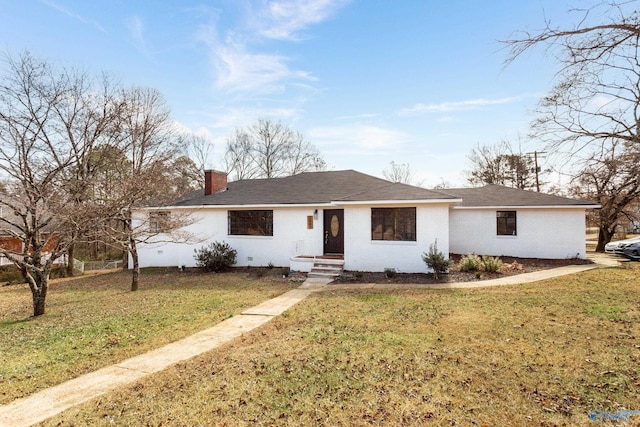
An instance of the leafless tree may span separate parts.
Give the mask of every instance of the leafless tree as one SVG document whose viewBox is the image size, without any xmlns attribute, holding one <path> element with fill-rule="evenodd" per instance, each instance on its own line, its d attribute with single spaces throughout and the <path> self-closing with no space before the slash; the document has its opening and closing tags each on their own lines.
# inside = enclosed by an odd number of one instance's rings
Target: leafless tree
<svg viewBox="0 0 640 427">
<path fill-rule="evenodd" d="M 535 188 L 536 183 L 535 176 L 535 166 L 533 160 L 526 155 L 513 152 L 511 145 L 508 141 L 502 141 L 493 145 L 479 145 L 471 151 L 468 157 L 471 166 L 471 170 L 467 172 L 467 179 L 470 184 L 475 185 L 497 184 L 522 189 L 530 189 Z"/>
<path fill-rule="evenodd" d="M 548 95 L 541 100 L 537 113 L 538 117 L 532 126 L 534 135 L 544 141 L 550 149 L 567 154 L 566 163 L 574 166 L 574 174 L 579 181 L 582 175 L 593 183 L 596 175 L 601 182 L 604 170 L 618 170 L 616 180 L 606 180 L 611 185 L 620 185 L 617 191 L 613 189 L 597 196 L 602 206 L 608 206 L 606 216 L 624 212 L 627 205 L 634 203 L 638 196 L 612 197 L 609 201 L 604 194 L 627 194 L 627 178 L 633 180 L 633 176 L 624 177 L 619 175 L 634 165 L 618 166 L 619 161 L 637 161 L 636 153 L 640 144 L 640 61 L 638 55 L 640 44 L 640 12 L 635 8 L 636 2 L 623 1 L 619 2 L 602 2 L 591 8 L 573 11 L 578 14 L 576 26 L 568 28 L 552 27 L 549 22 L 540 33 L 525 33 L 507 42 L 512 49 L 508 61 L 513 61 L 524 52 L 540 45 L 547 47 L 559 62 L 560 68 L 556 76 L 557 82 Z M 598 248 L 602 249 L 613 233 L 606 228 L 618 221 L 611 218 L 601 223 Z M 587 161 L 578 163 L 570 160 L 578 157 Z M 604 165 L 615 163 L 615 168 Z"/>
<path fill-rule="evenodd" d="M 603 251 L 606 244 L 611 240 L 621 220 L 632 222 L 637 221 L 639 213 L 633 208 L 637 208 L 634 204 L 640 195 L 640 151 L 627 149 L 624 144 L 614 144 L 611 149 L 597 157 L 593 157 L 588 160 L 580 175 L 575 178 L 571 189 L 572 194 L 583 199 L 594 200 L 602 206 L 595 215 L 599 229 L 596 251 Z"/>
<path fill-rule="evenodd" d="M 210 158 L 213 147 L 213 143 L 206 137 L 192 133 L 184 133 L 179 136 L 179 143 L 182 147 L 182 151 L 187 158 L 191 159 L 198 173 L 196 178 L 200 188 L 204 187 L 204 171 L 209 168 Z"/>
<path fill-rule="evenodd" d="M 443 180 L 445 179 L 441 177 L 440 180 L 440 182 L 431 187 L 432 189 L 437 190 L 443 190 L 451 188 L 453 188 L 453 186 L 450 182 Z"/>
<path fill-rule="evenodd" d="M 383 173 L 384 178 L 392 182 L 396 183 L 400 183 L 412 185 L 414 178 L 414 174 L 411 170 L 410 165 L 406 163 L 399 164 L 394 161 L 391 161 L 388 169 L 383 170 L 382 175 Z"/>
<path fill-rule="evenodd" d="M 131 291 L 136 291 L 139 287 L 139 277 L 138 246 L 145 243 L 178 242 L 191 241 L 193 236 L 181 229 L 193 222 L 190 215 L 165 209 L 159 211 L 151 207 L 169 205 L 186 193 L 199 188 L 194 176 L 199 173 L 192 160 L 184 156 L 180 156 L 174 159 L 172 153 L 176 152 L 169 143 L 167 147 L 154 147 L 154 143 L 148 141 L 131 143 L 131 128 L 127 126 L 121 129 L 130 138 L 124 138 L 127 143 L 118 147 L 102 147 L 109 152 L 102 155 L 112 160 L 102 162 L 101 167 L 95 171 L 93 194 L 103 205 L 112 207 L 108 220 L 101 222 L 88 237 L 98 238 L 102 242 L 125 252 L 125 266 L 131 255 L 132 267 Z M 149 120 L 147 126 L 160 123 Z M 153 132 L 141 132 L 152 138 Z M 142 211 L 142 207 L 150 207 L 149 211 Z M 166 140 L 154 142 L 162 144 Z M 130 99 L 127 105 L 131 108 Z M 140 135 L 136 131 L 132 135 Z"/>
<path fill-rule="evenodd" d="M 65 80 L 69 83 L 71 90 L 70 95 L 64 103 L 54 104 L 55 116 L 61 126 L 68 141 L 72 162 L 71 166 L 62 171 L 69 192 L 75 195 L 75 209 L 81 209 L 84 204 L 97 202 L 92 199 L 91 189 L 94 173 L 106 159 L 101 155 L 105 152 L 98 148 L 118 144 L 117 125 L 122 106 L 115 97 L 115 85 L 108 76 L 104 75 L 96 81 L 84 74 L 66 72 Z M 81 237 L 84 230 L 80 229 L 71 231 L 70 243 L 67 252 L 67 275 L 71 277 L 74 273 L 74 257 L 76 240 Z"/>
<path fill-rule="evenodd" d="M 325 170 L 326 165 L 319 151 L 298 132 L 293 131 L 279 122 L 274 122 L 267 119 L 260 119 L 246 129 L 237 129 L 232 137 L 228 140 L 224 159 L 227 172 L 231 175 L 233 180 L 259 178 L 269 178 L 292 175 L 307 171 Z"/>
<path fill-rule="evenodd" d="M 175 173 L 175 158 L 178 152 L 176 133 L 171 121 L 170 111 L 163 96 L 154 89 L 134 87 L 130 89 L 124 89 L 119 93 L 122 110 L 118 128 L 121 151 L 126 159 L 115 172 L 119 175 L 117 189 L 112 188 L 109 198 L 118 209 L 113 218 L 123 226 L 111 229 L 112 239 L 120 242 L 132 258 L 132 277 L 131 290 L 136 291 L 139 286 L 139 266 L 138 245 L 155 235 L 162 234 L 180 240 L 179 229 L 189 224 L 189 219 L 182 214 L 162 217 L 162 226 L 151 229 L 146 221 L 134 223 L 133 213 L 136 208 L 157 205 L 167 205 L 178 196 L 177 191 L 186 189 L 176 186 Z"/>
<path fill-rule="evenodd" d="M 0 197 L 0 204 L 7 214 L 0 216 L 0 233 L 17 238 L 21 243 L 21 249 L 2 247 L 0 252 L 20 269 L 32 292 L 34 316 L 44 315 L 50 273 L 54 264 L 66 254 L 80 234 L 101 220 L 102 206 L 86 197 L 90 184 L 90 171 L 95 158 L 92 154 L 95 147 L 109 139 L 111 118 L 117 114 L 119 106 L 106 96 L 108 85 L 102 84 L 102 90 L 82 73 L 52 68 L 47 62 L 37 60 L 27 52 L 17 57 L 6 57 L 4 74 L 0 84 L 0 170 L 7 182 Z"/>
<path fill-rule="evenodd" d="M 250 179 L 259 177 L 260 170 L 255 167 L 253 156 L 253 145 L 247 132 L 241 129 L 236 129 L 234 135 L 227 140 L 226 150 L 224 157 L 225 169 L 230 176 L 234 180 Z"/>
</svg>

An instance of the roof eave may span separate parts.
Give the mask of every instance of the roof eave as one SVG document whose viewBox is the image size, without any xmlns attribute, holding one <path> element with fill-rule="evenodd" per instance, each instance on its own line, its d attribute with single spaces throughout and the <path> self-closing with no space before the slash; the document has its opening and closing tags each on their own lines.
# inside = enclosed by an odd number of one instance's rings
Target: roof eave
<svg viewBox="0 0 640 427">
<path fill-rule="evenodd" d="M 421 204 L 450 204 L 461 203 L 463 199 L 419 199 L 415 200 L 376 200 L 354 201 L 342 201 L 338 200 L 329 202 L 285 204 L 236 204 L 232 205 L 220 204 L 179 205 L 173 206 L 146 207 L 135 209 L 138 211 L 179 210 L 198 209 L 261 209 L 284 208 L 332 207 L 346 205 L 396 205 L 400 204 L 404 205 L 408 204 L 412 205 Z"/>
<path fill-rule="evenodd" d="M 187 205 L 180 205 L 164 206 L 140 208 L 135 210 L 142 211 L 173 210 L 202 209 L 259 209 L 282 208 L 293 208 L 326 207 L 332 207 L 336 204 L 321 202 L 319 203 L 295 204 L 237 204 L 233 205 L 221 204 L 209 204 Z"/>
<path fill-rule="evenodd" d="M 452 209 L 458 209 L 462 210 L 467 209 L 543 209 L 541 208 L 548 209 L 598 209 L 602 206 L 598 204 L 594 204 L 592 205 L 502 205 L 480 206 L 453 206 Z"/>
</svg>

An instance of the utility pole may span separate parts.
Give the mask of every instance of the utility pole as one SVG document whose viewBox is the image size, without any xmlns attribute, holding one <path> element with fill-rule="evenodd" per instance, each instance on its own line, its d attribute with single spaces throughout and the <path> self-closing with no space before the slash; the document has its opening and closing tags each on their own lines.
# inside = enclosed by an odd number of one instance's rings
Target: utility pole
<svg viewBox="0 0 640 427">
<path fill-rule="evenodd" d="M 546 154 L 546 152 L 541 152 L 535 151 L 531 153 L 527 153 L 525 154 L 529 155 L 533 154 L 534 156 L 535 178 L 536 176 L 536 186 L 537 192 L 540 192 L 540 190 L 539 175 L 540 169 L 538 165 L 538 154 Z"/>
<path fill-rule="evenodd" d="M 538 162 L 537 151 L 534 151 L 534 160 L 535 168 L 536 180 L 536 184 L 537 192 L 540 192 L 539 177 L 539 171 Z"/>
</svg>

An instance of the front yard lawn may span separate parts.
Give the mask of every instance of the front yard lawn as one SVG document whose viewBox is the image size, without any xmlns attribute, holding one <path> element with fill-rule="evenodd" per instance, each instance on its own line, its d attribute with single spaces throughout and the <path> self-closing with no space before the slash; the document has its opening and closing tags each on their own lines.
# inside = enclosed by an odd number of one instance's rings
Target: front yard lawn
<svg viewBox="0 0 640 427">
<path fill-rule="evenodd" d="M 47 311 L 45 315 L 32 319 L 31 294 L 27 285 L 0 286 L 0 404 L 6 404 L 17 398 L 169 343 L 211 326 L 250 307 L 300 285 L 282 281 L 273 281 L 267 278 L 247 280 L 247 274 L 218 274 L 178 273 L 176 269 L 143 269 L 139 292 L 129 292 L 130 272 L 123 272 L 52 283 L 47 299 Z"/>
<path fill-rule="evenodd" d="M 48 426 L 94 425 L 345 425 L 461 425 L 465 426 L 532 425 L 590 425 L 589 413 L 597 409 L 605 411 L 640 410 L 640 264 L 628 264 L 619 268 L 597 270 L 526 285 L 462 290 L 329 290 L 313 295 L 267 325 L 217 349 L 66 412 L 44 423 Z M 640 423 L 640 416 L 631 416 L 632 423 Z"/>
</svg>

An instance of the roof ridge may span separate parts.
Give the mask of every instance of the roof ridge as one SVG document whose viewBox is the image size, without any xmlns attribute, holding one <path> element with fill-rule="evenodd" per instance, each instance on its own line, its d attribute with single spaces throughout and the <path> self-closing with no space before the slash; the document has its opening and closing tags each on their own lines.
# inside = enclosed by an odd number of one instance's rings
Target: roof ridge
<svg viewBox="0 0 640 427">
<path fill-rule="evenodd" d="M 377 190 L 388 187 L 394 184 L 394 183 L 389 182 L 387 183 L 378 187 L 364 189 L 360 191 L 349 194 L 344 196 L 340 198 L 334 199 L 337 201 L 343 200 L 347 200 L 360 194 L 363 194 L 372 191 Z"/>
</svg>

